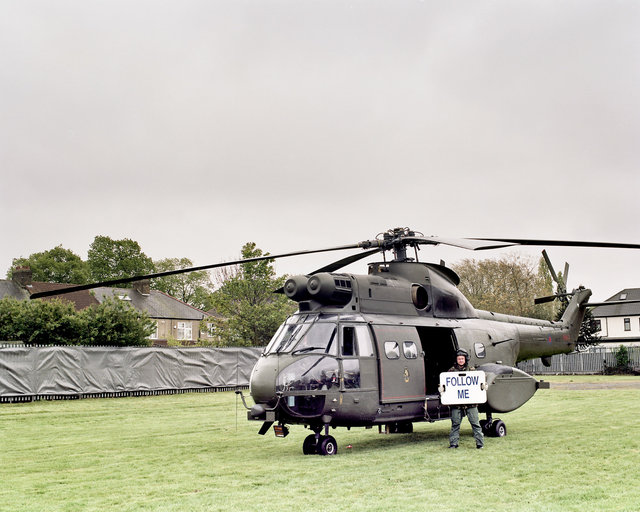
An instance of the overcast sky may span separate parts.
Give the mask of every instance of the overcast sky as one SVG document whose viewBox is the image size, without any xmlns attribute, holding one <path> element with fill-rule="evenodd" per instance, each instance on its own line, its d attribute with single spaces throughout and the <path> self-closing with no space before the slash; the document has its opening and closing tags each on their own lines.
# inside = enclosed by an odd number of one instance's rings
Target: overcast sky
<svg viewBox="0 0 640 512">
<path fill-rule="evenodd" d="M 640 1 L 510 1 L 102 0 L 0 0 L 0 272 L 3 276 L 13 259 L 62 245 L 84 258 L 95 235 L 135 239 L 150 258 L 189 257 L 197 266 L 236 258 L 247 240 L 272 253 L 353 243 L 397 226 L 408 226 L 427 235 L 567 239 L 640 243 Z M 601 301 L 625 287 L 640 287 L 640 251 L 550 248 L 556 267 L 571 262 L 570 287 L 583 284 L 594 289 L 594 298 Z M 305 273 L 346 255 L 341 253 L 279 261 L 278 273 Z M 491 255 L 438 247 L 422 249 L 421 259 L 453 263 L 464 258 Z M 538 259 L 541 248 L 518 251 Z M 366 272 L 362 262 L 348 270 Z"/>
</svg>

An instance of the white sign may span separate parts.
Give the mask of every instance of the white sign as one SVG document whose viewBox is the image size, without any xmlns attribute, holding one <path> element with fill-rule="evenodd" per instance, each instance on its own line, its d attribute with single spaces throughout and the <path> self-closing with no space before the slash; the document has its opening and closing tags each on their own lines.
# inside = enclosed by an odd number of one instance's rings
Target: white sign
<svg viewBox="0 0 640 512">
<path fill-rule="evenodd" d="M 441 396 L 441 403 L 444 405 L 457 405 L 480 404 L 487 402 L 486 389 L 486 377 L 484 371 L 469 371 L 465 372 L 444 372 L 440 374 L 440 382 L 439 389 Z"/>
</svg>

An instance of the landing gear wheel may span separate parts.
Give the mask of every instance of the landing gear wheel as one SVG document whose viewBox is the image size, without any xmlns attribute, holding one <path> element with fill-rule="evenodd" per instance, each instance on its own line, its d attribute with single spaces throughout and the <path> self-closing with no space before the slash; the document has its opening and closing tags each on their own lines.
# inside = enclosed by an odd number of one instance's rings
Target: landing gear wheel
<svg viewBox="0 0 640 512">
<path fill-rule="evenodd" d="M 309 434 L 305 439 L 303 443 L 303 454 L 308 455 L 317 454 L 316 435 L 314 434 Z"/>
<path fill-rule="evenodd" d="M 336 440 L 332 436 L 328 435 L 329 436 L 321 436 L 318 442 L 317 453 L 321 455 L 333 455 L 337 454 L 338 449 Z"/>
<path fill-rule="evenodd" d="M 493 437 L 505 437 L 507 434 L 507 429 L 505 423 L 501 420 L 497 419 L 492 422 L 491 429 L 491 433 Z"/>
</svg>

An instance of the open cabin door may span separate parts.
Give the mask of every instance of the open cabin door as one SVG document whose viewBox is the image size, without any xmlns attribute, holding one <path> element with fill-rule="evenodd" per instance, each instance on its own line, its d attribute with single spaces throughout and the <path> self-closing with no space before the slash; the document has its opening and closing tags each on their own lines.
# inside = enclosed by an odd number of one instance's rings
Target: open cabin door
<svg viewBox="0 0 640 512">
<path fill-rule="evenodd" d="M 409 326 L 396 326 L 374 325 L 373 329 L 379 354 L 380 397 L 382 403 L 417 401 L 425 400 L 425 369 L 420 339 L 415 327 Z"/>
<path fill-rule="evenodd" d="M 421 348 L 424 353 L 425 385 L 427 395 L 434 395 L 438 394 L 439 375 L 443 372 L 447 372 L 454 364 L 457 345 L 453 329 L 438 327 L 416 327 L 421 343 Z"/>
</svg>

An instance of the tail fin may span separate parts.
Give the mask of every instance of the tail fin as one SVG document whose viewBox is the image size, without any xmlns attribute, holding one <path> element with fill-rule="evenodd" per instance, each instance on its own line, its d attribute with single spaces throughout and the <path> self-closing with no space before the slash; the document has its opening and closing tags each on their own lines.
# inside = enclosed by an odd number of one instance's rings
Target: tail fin
<svg viewBox="0 0 640 512">
<path fill-rule="evenodd" d="M 573 295 L 567 307 L 560 320 L 570 331 L 570 337 L 573 343 L 575 343 L 580 332 L 580 328 L 583 321 L 586 310 L 588 300 L 592 294 L 590 289 L 581 288 L 577 290 L 574 290 Z"/>
</svg>

